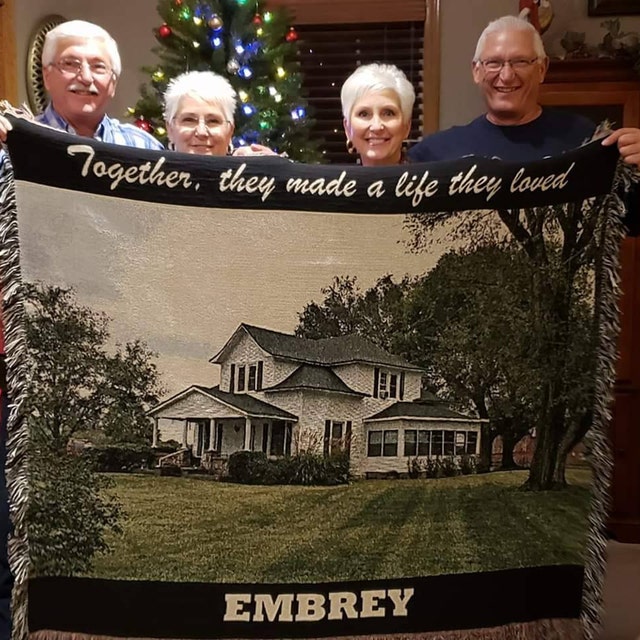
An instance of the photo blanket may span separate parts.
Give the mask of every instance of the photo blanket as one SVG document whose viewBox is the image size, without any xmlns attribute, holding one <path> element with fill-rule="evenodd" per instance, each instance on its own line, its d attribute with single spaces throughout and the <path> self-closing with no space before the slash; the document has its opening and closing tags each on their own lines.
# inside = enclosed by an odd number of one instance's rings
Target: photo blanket
<svg viewBox="0 0 640 640">
<path fill-rule="evenodd" d="M 212 158 L 117 147 L 13 119 L 0 185 L 0 267 L 9 401 L 7 478 L 13 531 L 8 548 L 14 580 L 13 638 L 503 638 L 594 638 L 599 629 L 610 456 L 606 437 L 616 356 L 618 255 L 628 174 L 614 150 L 593 142 L 561 156 L 522 165 L 470 157 L 450 162 L 371 168 L 297 164 L 278 157 Z"/>
</svg>

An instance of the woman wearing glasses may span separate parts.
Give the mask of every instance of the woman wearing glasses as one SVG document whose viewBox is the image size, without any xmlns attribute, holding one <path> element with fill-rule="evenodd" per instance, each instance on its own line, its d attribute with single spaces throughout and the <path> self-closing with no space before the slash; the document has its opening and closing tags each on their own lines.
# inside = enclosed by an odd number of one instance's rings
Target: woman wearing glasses
<svg viewBox="0 0 640 640">
<path fill-rule="evenodd" d="M 341 100 L 344 119 L 343 123 L 349 152 L 359 154 L 362 166 L 381 166 L 404 163 L 403 143 L 408 136 L 411 128 L 411 117 L 415 96 L 414 89 L 402 71 L 393 65 L 379 64 L 370 64 L 358 67 L 344 83 L 341 90 Z"/>
<path fill-rule="evenodd" d="M 234 130 L 233 118 L 237 100 L 235 91 L 226 79 L 210 71 L 193 71 L 182 74 L 171 81 L 164 95 L 165 103 L 165 117 L 170 147 L 176 151 L 193 154 L 223 156 L 231 152 L 231 141 Z"/>
<path fill-rule="evenodd" d="M 235 127 L 234 122 L 234 115 L 237 99 L 236 92 L 225 78 L 211 71 L 191 71 L 179 75 L 170 82 L 164 95 L 165 107 L 164 113 L 170 148 L 180 152 L 204 155 L 221 156 L 230 154 L 239 155 L 272 155 L 276 153 L 267 147 L 258 144 L 242 147 L 234 151 L 231 142 Z"/>
</svg>

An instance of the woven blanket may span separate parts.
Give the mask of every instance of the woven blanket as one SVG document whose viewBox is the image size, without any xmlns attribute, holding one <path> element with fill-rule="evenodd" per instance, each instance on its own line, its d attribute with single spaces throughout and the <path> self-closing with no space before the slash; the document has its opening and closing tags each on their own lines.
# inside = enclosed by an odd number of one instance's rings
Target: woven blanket
<svg viewBox="0 0 640 640">
<path fill-rule="evenodd" d="M 116 147 L 14 119 L 0 185 L 0 268 L 10 409 L 7 472 L 13 530 L 8 547 L 14 579 L 13 638 L 449 638 L 594 639 L 599 629 L 610 456 L 606 436 L 616 355 L 618 255 L 628 178 L 614 150 L 593 142 L 561 156 L 522 165 L 469 157 L 450 162 L 371 168 L 296 164 L 281 158 L 211 158 Z"/>
</svg>

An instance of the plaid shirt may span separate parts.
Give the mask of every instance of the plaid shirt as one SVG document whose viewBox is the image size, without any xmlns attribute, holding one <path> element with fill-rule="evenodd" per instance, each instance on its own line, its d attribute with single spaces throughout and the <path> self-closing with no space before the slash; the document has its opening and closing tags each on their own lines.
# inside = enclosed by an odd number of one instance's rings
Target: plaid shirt
<svg viewBox="0 0 640 640">
<path fill-rule="evenodd" d="M 134 125 L 120 122 L 105 115 L 102 121 L 97 128 L 93 138 L 105 142 L 132 147 L 156 150 L 160 150 L 164 148 L 160 142 L 151 135 Z M 36 121 L 48 126 L 75 134 L 74 128 L 56 112 L 50 103 L 43 113 L 35 117 Z"/>
</svg>

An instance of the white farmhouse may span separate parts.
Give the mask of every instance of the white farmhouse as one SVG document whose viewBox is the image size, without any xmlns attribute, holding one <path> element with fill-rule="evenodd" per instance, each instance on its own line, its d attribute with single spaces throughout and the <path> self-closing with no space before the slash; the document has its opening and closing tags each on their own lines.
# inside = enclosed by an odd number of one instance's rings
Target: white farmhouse
<svg viewBox="0 0 640 640">
<path fill-rule="evenodd" d="M 241 450 L 262 451 L 271 456 L 289 455 L 305 450 L 329 455 L 339 450 L 348 452 L 352 474 L 356 477 L 371 477 L 390 474 L 406 475 L 410 458 L 479 454 L 481 421 L 453 411 L 435 397 L 421 398 L 421 370 L 402 358 L 389 353 L 357 335 L 320 339 L 307 339 L 242 323 L 210 362 L 220 367 L 220 385 L 214 387 L 190 386 L 149 411 L 154 420 L 154 444 L 171 439 L 181 442 L 192 463 L 211 468 L 234 452 Z"/>
</svg>

